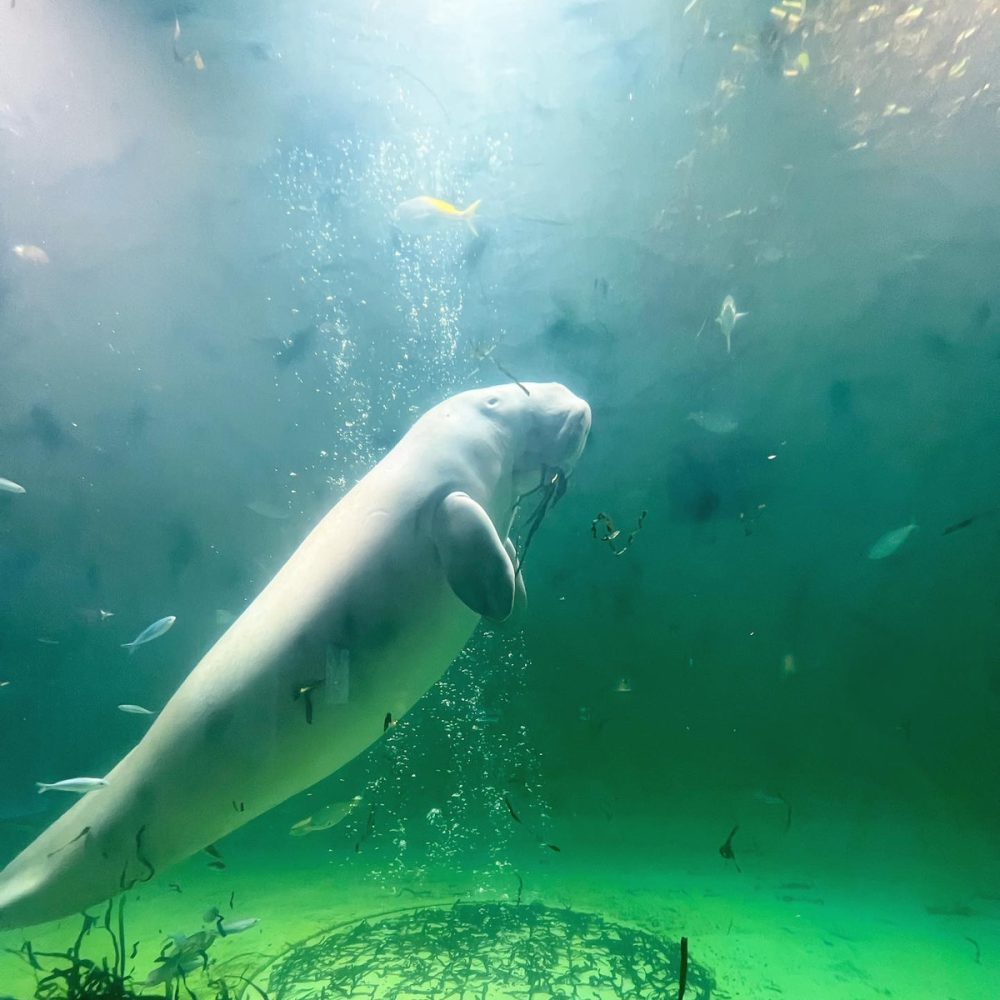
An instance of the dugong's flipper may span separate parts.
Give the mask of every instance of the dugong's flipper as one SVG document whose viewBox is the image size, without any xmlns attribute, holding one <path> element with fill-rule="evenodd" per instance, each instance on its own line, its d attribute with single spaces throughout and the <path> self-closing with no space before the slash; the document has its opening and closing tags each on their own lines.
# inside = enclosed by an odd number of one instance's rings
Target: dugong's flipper
<svg viewBox="0 0 1000 1000">
<path fill-rule="evenodd" d="M 513 565 L 502 540 L 485 510 L 466 493 L 457 491 L 449 494 L 442 500 L 435 515 L 432 531 L 433 539 L 449 585 L 457 597 L 476 613 L 494 620 L 504 620 L 510 616 L 515 599 L 515 574 Z"/>
<path fill-rule="evenodd" d="M 526 589 L 520 568 L 516 569 L 515 587 L 514 614 L 519 613 L 525 609 L 527 601 Z M 510 538 L 508 537 L 504 539 L 504 547 L 514 567 L 519 567 L 519 559 L 516 548 Z"/>
</svg>

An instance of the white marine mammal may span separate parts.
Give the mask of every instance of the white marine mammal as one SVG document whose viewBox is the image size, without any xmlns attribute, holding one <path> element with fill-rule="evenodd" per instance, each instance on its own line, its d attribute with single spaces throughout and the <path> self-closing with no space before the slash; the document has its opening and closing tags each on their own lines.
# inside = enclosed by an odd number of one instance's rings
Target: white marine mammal
<svg viewBox="0 0 1000 1000">
<path fill-rule="evenodd" d="M 0 873 L 0 928 L 30 925 L 69 915 L 137 883 L 195 852 L 341 767 L 382 735 L 385 714 L 402 717 L 442 674 L 473 632 L 479 614 L 501 619 L 509 616 L 519 589 L 507 536 L 514 499 L 538 485 L 543 468 L 569 470 L 583 450 L 590 427 L 590 407 L 560 384 L 526 384 L 530 395 L 513 385 L 464 392 L 423 414 L 395 448 L 324 517 L 268 585 L 190 673 L 137 746 L 107 775 L 108 787 L 85 798 L 58 819 Z"/>
</svg>

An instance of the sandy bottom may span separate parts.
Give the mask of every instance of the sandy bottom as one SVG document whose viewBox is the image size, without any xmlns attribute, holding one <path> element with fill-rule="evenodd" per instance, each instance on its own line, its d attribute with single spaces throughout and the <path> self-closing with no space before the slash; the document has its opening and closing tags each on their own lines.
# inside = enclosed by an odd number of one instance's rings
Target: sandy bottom
<svg viewBox="0 0 1000 1000">
<path fill-rule="evenodd" d="M 481 874 L 456 868 L 394 875 L 374 854 L 356 855 L 334 831 L 294 840 L 244 838 L 225 845 L 226 871 L 211 870 L 205 856 L 189 860 L 129 898 L 126 911 L 129 942 L 140 941 L 134 967 L 142 977 L 151 969 L 165 934 L 199 930 L 204 912 L 216 905 L 228 916 L 261 918 L 254 929 L 216 942 L 209 953 L 215 962 L 253 973 L 288 947 L 336 924 L 406 906 L 453 903 L 457 899 L 514 899 L 521 876 L 524 901 L 588 911 L 674 940 L 689 938 L 691 957 L 714 972 L 718 996 L 746 1000 L 783 996 L 800 1000 L 865 1000 L 876 997 L 937 1000 L 988 1000 L 1000 996 L 1000 878 L 995 847 L 934 821 L 900 827 L 887 817 L 876 824 L 833 831 L 827 823 L 757 836 L 752 829 L 738 833 L 732 842 L 741 871 L 717 853 L 728 830 L 690 821 L 683 827 L 631 822 L 615 828 L 577 821 L 552 831 L 562 850 L 558 854 L 534 843 L 520 831 L 504 864 L 491 863 Z M 80 925 L 76 918 L 0 937 L 0 947 L 18 950 L 27 935 L 36 951 L 68 947 Z M 0 952 L 0 996 L 28 1000 L 34 995 L 34 974 L 19 955 Z M 198 994 L 198 975 L 189 983 Z"/>
</svg>

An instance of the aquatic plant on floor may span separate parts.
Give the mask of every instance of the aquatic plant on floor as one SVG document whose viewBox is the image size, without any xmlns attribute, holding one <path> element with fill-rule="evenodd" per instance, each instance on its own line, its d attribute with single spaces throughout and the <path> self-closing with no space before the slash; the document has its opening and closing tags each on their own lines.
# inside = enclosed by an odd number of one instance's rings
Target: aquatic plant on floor
<svg viewBox="0 0 1000 1000">
<path fill-rule="evenodd" d="M 243 974 L 214 970 L 194 992 L 188 977 L 209 970 L 207 951 L 217 936 L 214 931 L 200 931 L 193 935 L 173 935 L 160 951 L 153 971 L 143 980 L 137 980 L 130 964 L 139 952 L 139 941 L 127 948 L 124 917 L 124 896 L 116 902 L 110 900 L 102 918 L 85 914 L 81 928 L 72 945 L 63 952 L 35 951 L 27 940 L 18 953 L 36 972 L 35 1000 L 198 1000 L 240 1000 L 251 995 L 268 1000 L 267 995 Z M 83 955 L 84 940 L 94 931 L 107 933 L 113 953 L 98 960 Z"/>
<path fill-rule="evenodd" d="M 716 985 L 708 969 L 688 959 L 686 941 L 668 942 L 642 930 L 610 922 L 597 915 L 535 904 L 458 903 L 444 907 L 422 907 L 390 912 L 335 927 L 290 949 L 255 978 L 265 984 L 271 1000 L 330 1000 L 358 996 L 370 1000 L 400 1000 L 416 996 L 509 998 L 516 1000 L 538 995 L 574 1000 L 709 1000 Z"/>
<path fill-rule="evenodd" d="M 27 940 L 19 952 L 36 972 L 35 1000 L 128 1000 L 140 996 L 130 987 L 126 964 L 124 918 L 124 898 L 117 905 L 116 921 L 113 926 L 114 904 L 109 900 L 103 919 L 85 914 L 81 928 L 73 944 L 63 952 L 36 952 Z M 106 931 L 112 943 L 113 953 L 110 962 L 106 956 L 98 962 L 82 954 L 84 939 L 96 929 Z"/>
</svg>

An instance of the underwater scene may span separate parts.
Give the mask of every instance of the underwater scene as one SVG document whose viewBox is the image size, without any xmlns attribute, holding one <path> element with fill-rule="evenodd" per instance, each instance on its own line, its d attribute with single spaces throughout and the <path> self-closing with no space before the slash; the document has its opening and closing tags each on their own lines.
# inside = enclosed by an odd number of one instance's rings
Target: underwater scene
<svg viewBox="0 0 1000 1000">
<path fill-rule="evenodd" d="M 878 1000 L 998 1000 L 1000 988 L 1000 8 L 984 0 L 296 0 L 7 0 L 0 20 L 0 1000 Z"/>
</svg>

